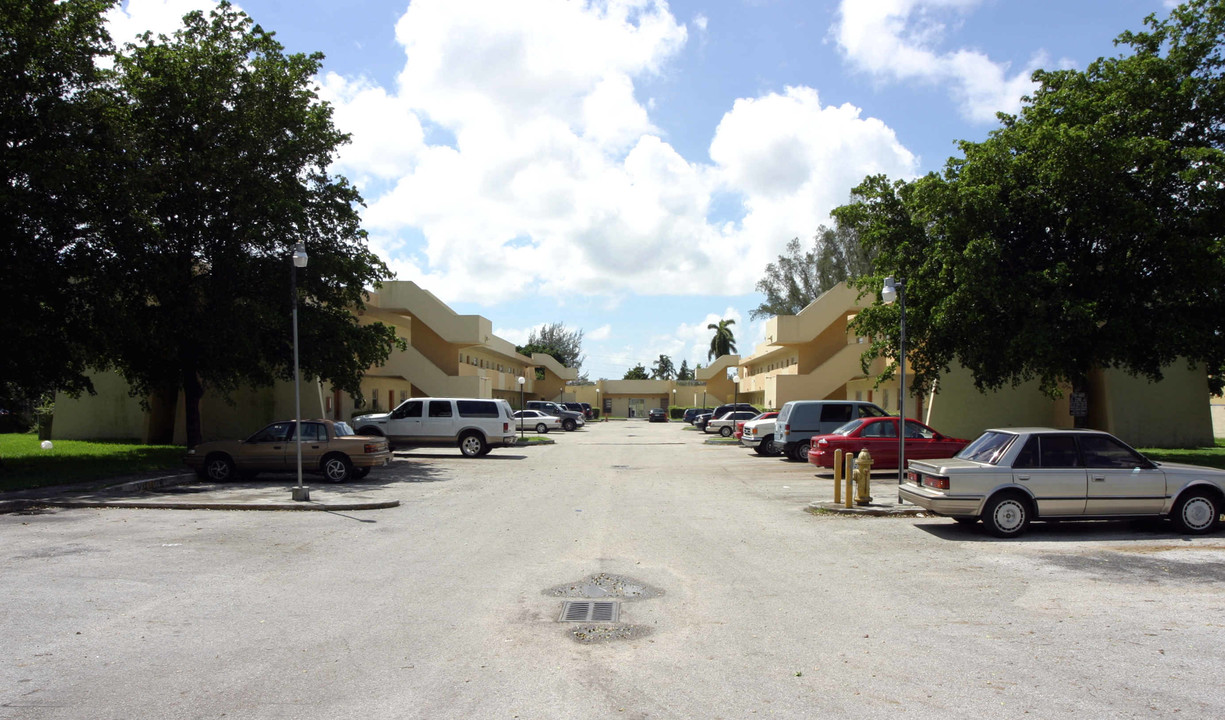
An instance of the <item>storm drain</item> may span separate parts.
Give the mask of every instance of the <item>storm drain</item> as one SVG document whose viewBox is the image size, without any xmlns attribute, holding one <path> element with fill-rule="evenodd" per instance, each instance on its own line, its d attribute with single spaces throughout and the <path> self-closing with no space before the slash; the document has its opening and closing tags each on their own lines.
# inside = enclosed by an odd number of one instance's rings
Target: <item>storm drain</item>
<svg viewBox="0 0 1225 720">
<path fill-rule="evenodd" d="M 559 621 L 564 622 L 617 622 L 619 618 L 619 609 L 620 603 L 615 601 L 585 601 L 568 601 L 564 603 Z"/>
</svg>

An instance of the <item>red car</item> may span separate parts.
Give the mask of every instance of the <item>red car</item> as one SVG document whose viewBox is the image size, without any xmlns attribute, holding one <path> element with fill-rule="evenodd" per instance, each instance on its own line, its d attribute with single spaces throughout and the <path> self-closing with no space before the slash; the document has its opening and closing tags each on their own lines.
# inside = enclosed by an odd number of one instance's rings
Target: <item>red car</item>
<svg viewBox="0 0 1225 720">
<path fill-rule="evenodd" d="M 896 468 L 898 461 L 898 417 L 873 417 L 853 420 L 827 435 L 814 436 L 811 441 L 808 461 L 819 467 L 832 469 L 834 465 L 834 452 L 839 449 L 856 454 L 865 449 L 871 454 L 873 468 Z M 929 459 L 954 457 L 969 441 L 948 437 L 913 419 L 906 419 L 905 459 Z"/>
<path fill-rule="evenodd" d="M 778 413 L 773 411 L 769 412 L 765 412 L 749 420 L 736 421 L 736 429 L 734 435 L 737 440 L 741 439 L 744 431 L 745 423 L 758 420 L 769 419 L 777 417 Z"/>
</svg>

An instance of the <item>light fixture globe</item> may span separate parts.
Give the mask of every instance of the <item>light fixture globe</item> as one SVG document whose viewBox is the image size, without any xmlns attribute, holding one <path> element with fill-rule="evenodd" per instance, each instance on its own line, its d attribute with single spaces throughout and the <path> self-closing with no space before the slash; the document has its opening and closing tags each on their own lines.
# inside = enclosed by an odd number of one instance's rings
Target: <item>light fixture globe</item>
<svg viewBox="0 0 1225 720">
<path fill-rule="evenodd" d="M 893 304 L 897 298 L 897 292 L 894 278 L 891 276 L 884 279 L 884 286 L 881 292 L 881 296 L 883 304 Z"/>
</svg>

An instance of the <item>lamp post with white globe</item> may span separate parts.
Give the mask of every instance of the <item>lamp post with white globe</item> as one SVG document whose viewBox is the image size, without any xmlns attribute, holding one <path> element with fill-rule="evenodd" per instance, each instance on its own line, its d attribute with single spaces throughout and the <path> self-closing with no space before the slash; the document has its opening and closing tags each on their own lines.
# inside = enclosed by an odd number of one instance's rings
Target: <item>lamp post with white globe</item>
<svg viewBox="0 0 1225 720">
<path fill-rule="evenodd" d="M 517 383 L 520 387 L 521 395 L 520 411 L 522 414 L 525 410 L 525 398 L 524 391 L 526 379 L 523 375 L 517 378 Z M 521 416 L 519 420 L 519 425 L 521 440 L 524 440 L 524 418 Z"/>
<path fill-rule="evenodd" d="M 900 487 L 904 483 L 905 473 L 905 324 L 905 284 L 903 280 L 890 276 L 885 279 L 881 295 L 883 304 L 891 304 L 896 301 L 899 305 L 900 315 L 900 326 L 898 359 L 900 372 L 899 379 L 899 423 L 898 427 L 899 443 L 898 467 L 899 503 L 902 502 Z"/>
<path fill-rule="evenodd" d="M 302 438 L 300 392 L 298 333 L 298 306 L 296 280 L 297 269 L 307 267 L 308 257 L 303 243 L 299 242 L 296 246 L 292 256 L 291 275 L 291 292 L 293 303 L 292 308 L 294 364 L 295 426 L 296 451 L 297 485 L 293 490 L 293 501 L 309 501 L 309 489 L 303 485 L 302 453 Z"/>
</svg>

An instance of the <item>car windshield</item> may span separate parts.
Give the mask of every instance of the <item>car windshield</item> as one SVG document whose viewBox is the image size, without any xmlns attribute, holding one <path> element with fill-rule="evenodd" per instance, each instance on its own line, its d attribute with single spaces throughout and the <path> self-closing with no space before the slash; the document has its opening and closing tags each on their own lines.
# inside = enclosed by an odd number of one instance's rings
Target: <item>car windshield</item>
<svg viewBox="0 0 1225 720">
<path fill-rule="evenodd" d="M 1016 437 L 1014 434 L 988 431 L 964 448 L 956 457 L 960 459 L 982 462 L 995 465 Z"/>
<path fill-rule="evenodd" d="M 853 420 L 848 422 L 834 430 L 831 434 L 847 436 L 859 428 L 865 422 L 861 419 L 859 420 Z"/>
<path fill-rule="evenodd" d="M 333 424 L 334 433 L 336 437 L 351 436 L 356 434 L 352 427 L 345 422 L 341 421 L 335 421 Z"/>
</svg>

